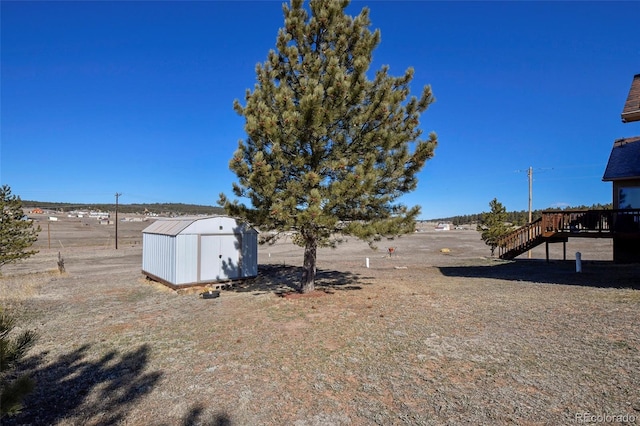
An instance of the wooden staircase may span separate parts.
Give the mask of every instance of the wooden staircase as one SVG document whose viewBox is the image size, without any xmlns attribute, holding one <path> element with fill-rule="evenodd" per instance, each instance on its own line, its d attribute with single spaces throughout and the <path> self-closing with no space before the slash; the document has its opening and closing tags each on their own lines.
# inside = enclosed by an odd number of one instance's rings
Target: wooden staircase
<svg viewBox="0 0 640 426">
<path fill-rule="evenodd" d="M 543 234 L 543 218 L 539 219 L 531 223 L 521 227 L 502 237 L 497 241 L 498 254 L 499 258 L 510 260 L 526 252 L 534 247 L 546 241 Z"/>
<path fill-rule="evenodd" d="M 521 227 L 505 235 L 497 240 L 498 256 L 502 259 L 512 259 L 543 243 L 566 242 L 569 237 L 598 238 L 611 238 L 630 239 L 640 241 L 640 209 L 618 209 L 604 210 L 543 211 L 541 218 L 527 225 Z"/>
</svg>

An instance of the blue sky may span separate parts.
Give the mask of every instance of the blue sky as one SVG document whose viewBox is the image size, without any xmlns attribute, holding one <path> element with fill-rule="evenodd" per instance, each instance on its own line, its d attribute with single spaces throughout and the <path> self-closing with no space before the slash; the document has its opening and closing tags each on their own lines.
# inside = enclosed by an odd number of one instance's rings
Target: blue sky
<svg viewBox="0 0 640 426">
<path fill-rule="evenodd" d="M 255 65 L 265 60 L 283 23 L 281 1 L 117 2 L 1 2 L 0 181 L 23 199 L 75 203 L 114 203 L 116 191 L 122 193 L 120 203 L 176 202 L 215 205 L 220 191 L 230 194 L 234 177 L 227 164 L 243 135 L 244 120 L 232 110 L 233 99 L 244 99 L 245 90 L 255 85 Z M 528 209 L 528 168 L 533 167 L 533 209 L 611 202 L 611 184 L 601 181 L 614 139 L 640 134 L 640 123 L 622 124 L 620 114 L 634 75 L 640 73 L 639 2 L 506 2 L 354 1 L 347 10 L 352 16 L 368 5 L 373 28 L 381 30 L 381 44 L 374 52 L 374 70 L 387 63 L 393 75 L 401 75 L 409 65 L 416 69 L 412 89 L 417 96 L 424 85 L 431 84 L 437 100 L 421 118 L 421 129 L 438 133 L 439 147 L 419 176 L 418 189 L 402 198 L 404 204 L 422 206 L 422 219 L 485 212 L 494 196 L 509 210 Z"/>
</svg>

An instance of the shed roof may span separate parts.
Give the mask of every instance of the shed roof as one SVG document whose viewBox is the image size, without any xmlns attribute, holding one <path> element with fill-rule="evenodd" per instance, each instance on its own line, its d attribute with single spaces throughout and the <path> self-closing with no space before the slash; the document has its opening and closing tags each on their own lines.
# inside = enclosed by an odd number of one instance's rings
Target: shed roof
<svg viewBox="0 0 640 426">
<path fill-rule="evenodd" d="M 178 235 L 197 222 L 208 222 L 217 221 L 218 223 L 221 221 L 231 221 L 231 223 L 237 223 L 238 227 L 234 231 L 246 232 L 248 230 L 256 232 L 251 226 L 237 222 L 235 218 L 219 215 L 218 216 L 187 218 L 186 217 L 180 218 L 159 219 L 145 228 L 142 232 L 149 234 L 156 234 L 174 236 Z M 191 231 L 199 232 L 196 230 L 203 227 L 198 226 L 189 230 Z M 228 233 L 229 231 L 225 229 L 224 233 Z M 204 225 L 204 227 L 211 227 L 208 225 Z"/>
<path fill-rule="evenodd" d="M 612 181 L 616 180 L 640 178 L 640 136 L 622 139 L 615 141 L 609 159 L 602 181 Z"/>
<path fill-rule="evenodd" d="M 177 235 L 186 228 L 193 223 L 197 219 L 183 219 L 179 220 L 173 219 L 168 220 L 158 219 L 147 227 L 141 232 L 145 233 L 160 234 L 165 235 L 176 236 Z"/>
<path fill-rule="evenodd" d="M 636 121 L 640 121 L 640 74 L 636 74 L 633 78 L 630 90 L 621 115 L 622 121 L 626 123 Z"/>
</svg>

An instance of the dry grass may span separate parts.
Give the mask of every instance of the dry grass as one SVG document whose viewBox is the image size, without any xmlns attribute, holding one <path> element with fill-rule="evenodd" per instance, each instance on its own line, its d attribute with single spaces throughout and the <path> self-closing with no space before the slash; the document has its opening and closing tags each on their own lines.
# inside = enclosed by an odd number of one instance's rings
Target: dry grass
<svg viewBox="0 0 640 426">
<path fill-rule="evenodd" d="M 390 258 L 351 242 L 340 250 L 320 252 L 320 296 L 301 298 L 280 297 L 292 288 L 299 273 L 300 251 L 288 245 L 261 248 L 260 276 L 223 291 L 220 298 L 204 300 L 194 291 L 181 294 L 140 278 L 140 247 L 121 250 L 70 250 L 65 257 L 68 274 L 35 273 L 58 255 L 44 252 L 1 279 L 14 283 L 6 286 L 3 301 L 11 300 L 41 337 L 24 368 L 39 381 L 22 415 L 5 423 L 79 425 L 119 424 L 140 425 L 292 424 L 297 425 L 384 424 L 565 424 L 574 422 L 577 413 L 640 416 L 640 299 L 638 266 L 619 267 L 602 261 L 585 262 L 583 275 L 575 275 L 570 262 L 497 262 L 477 255 L 487 249 L 470 233 L 453 240 L 434 234 L 411 236 L 397 241 L 398 255 Z M 10 296 L 24 279 L 27 296 Z M 372 268 L 364 268 L 364 256 L 372 258 Z"/>
<path fill-rule="evenodd" d="M 41 288 L 47 283 L 58 278 L 63 278 L 66 274 L 53 269 L 42 272 L 36 272 L 17 275 L 13 275 L 6 277 L 0 275 L 0 305 L 5 306 L 9 306 L 14 303 L 18 302 L 22 302 L 34 297 L 39 293 Z"/>
</svg>

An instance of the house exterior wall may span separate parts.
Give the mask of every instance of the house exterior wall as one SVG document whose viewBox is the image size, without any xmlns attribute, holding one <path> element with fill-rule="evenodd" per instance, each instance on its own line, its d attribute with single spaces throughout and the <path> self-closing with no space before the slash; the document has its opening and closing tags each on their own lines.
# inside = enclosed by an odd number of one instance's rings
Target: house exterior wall
<svg viewBox="0 0 640 426">
<path fill-rule="evenodd" d="M 640 209 L 640 179 L 626 179 L 624 180 L 618 180 L 613 182 L 613 207 L 619 209 L 631 208 L 636 209 Z M 640 263 L 640 242 L 635 238 L 630 238 L 626 235 L 622 235 L 613 237 L 613 259 L 615 263 Z M 632 230 L 636 228 L 640 228 L 640 224 L 619 222 L 619 224 L 623 230 Z M 627 219 L 622 215 L 615 220 L 620 221 Z"/>
<path fill-rule="evenodd" d="M 623 180 L 617 180 L 613 182 L 613 208 L 640 208 L 640 200 L 638 199 L 636 194 L 640 193 L 640 179 L 627 179 Z"/>
<path fill-rule="evenodd" d="M 640 137 L 634 137 L 620 140 L 615 142 L 605 173 L 608 178 L 613 181 L 613 209 L 640 209 Z M 613 239 L 613 257 L 615 263 L 640 263 L 640 242 L 637 237 L 640 230 L 640 224 L 636 215 L 627 215 L 622 212 L 614 218 L 616 230 Z M 621 115 L 622 121 L 626 123 L 640 120 L 640 74 L 636 74 L 633 79 L 629 93 Z"/>
</svg>

